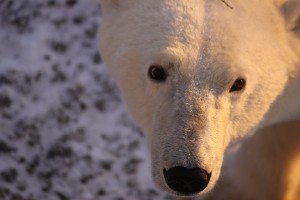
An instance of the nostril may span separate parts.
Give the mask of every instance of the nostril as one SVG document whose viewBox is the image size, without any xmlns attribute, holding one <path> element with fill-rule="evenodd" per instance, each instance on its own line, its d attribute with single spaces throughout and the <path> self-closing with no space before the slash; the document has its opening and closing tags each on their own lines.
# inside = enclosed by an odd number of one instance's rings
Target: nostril
<svg viewBox="0 0 300 200">
<path fill-rule="evenodd" d="M 187 168 L 179 166 L 178 166 L 168 170 L 164 169 L 164 175 L 167 185 L 173 190 L 179 193 L 186 194 L 191 194 L 198 193 L 205 189 L 207 186 L 209 182 L 211 177 L 211 173 L 209 173 L 203 169 L 199 168 Z"/>
</svg>

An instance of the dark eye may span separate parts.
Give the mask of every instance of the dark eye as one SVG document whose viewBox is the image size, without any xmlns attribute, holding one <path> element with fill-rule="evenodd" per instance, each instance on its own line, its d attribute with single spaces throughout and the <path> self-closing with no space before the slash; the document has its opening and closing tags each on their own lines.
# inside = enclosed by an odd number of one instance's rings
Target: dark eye
<svg viewBox="0 0 300 200">
<path fill-rule="evenodd" d="M 158 82 L 162 82 L 166 80 L 167 76 L 167 74 L 165 70 L 164 70 L 162 66 L 157 65 L 156 67 L 156 65 L 152 65 L 152 67 L 151 65 L 148 71 L 148 74 L 150 78 Z"/>
<path fill-rule="evenodd" d="M 231 88 L 230 91 L 231 92 L 235 92 L 240 91 L 245 87 L 246 83 L 245 79 L 241 78 L 238 78 L 234 83 Z"/>
</svg>

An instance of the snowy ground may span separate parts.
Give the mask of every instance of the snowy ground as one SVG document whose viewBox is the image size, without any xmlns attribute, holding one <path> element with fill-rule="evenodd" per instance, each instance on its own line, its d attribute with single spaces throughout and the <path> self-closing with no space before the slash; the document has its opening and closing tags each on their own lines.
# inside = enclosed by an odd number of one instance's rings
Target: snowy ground
<svg viewBox="0 0 300 200">
<path fill-rule="evenodd" d="M 149 157 L 144 139 L 140 131 L 133 123 L 127 113 L 114 82 L 110 79 L 98 53 L 96 45 L 96 37 L 97 29 L 100 23 L 100 8 L 98 0 L 0 0 L 0 200 L 130 200 L 171 199 L 154 187 L 151 177 Z"/>
</svg>

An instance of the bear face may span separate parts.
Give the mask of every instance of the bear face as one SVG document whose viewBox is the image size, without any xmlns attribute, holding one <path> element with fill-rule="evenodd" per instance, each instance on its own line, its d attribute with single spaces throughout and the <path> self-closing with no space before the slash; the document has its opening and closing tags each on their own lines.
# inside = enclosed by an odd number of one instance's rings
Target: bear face
<svg viewBox="0 0 300 200">
<path fill-rule="evenodd" d="M 171 0 L 102 0 L 103 19 L 100 31 L 100 50 L 103 58 L 121 90 L 131 114 L 143 131 L 151 149 L 153 174 L 155 182 L 164 190 L 176 195 L 185 196 L 204 195 L 211 191 L 219 177 L 225 150 L 232 143 L 243 137 L 252 133 L 261 126 L 268 123 L 266 116 L 270 114 L 270 109 L 282 94 L 299 60 L 299 55 L 290 41 L 297 37 L 292 35 L 287 30 L 286 22 L 279 9 L 285 2 L 272 0 L 255 0 L 251 1 L 233 0 L 229 2 L 219 0 L 203 1 L 189 0 L 185 1 Z M 209 174 L 209 182 L 200 192 L 182 192 L 174 191 L 166 181 L 166 176 L 164 172 L 178 166 L 186 168 L 200 168 Z"/>
</svg>

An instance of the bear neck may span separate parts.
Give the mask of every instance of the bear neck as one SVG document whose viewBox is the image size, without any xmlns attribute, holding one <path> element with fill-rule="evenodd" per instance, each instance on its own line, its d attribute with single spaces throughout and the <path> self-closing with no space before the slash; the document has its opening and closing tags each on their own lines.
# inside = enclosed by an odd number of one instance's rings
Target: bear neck
<svg viewBox="0 0 300 200">
<path fill-rule="evenodd" d="M 261 127 L 263 127 L 286 121 L 291 121 L 300 120 L 300 65 L 298 65 L 298 71 L 297 76 L 291 77 L 288 82 L 283 92 L 276 100 L 271 106 L 269 111 L 266 115 L 261 125 Z"/>
</svg>

